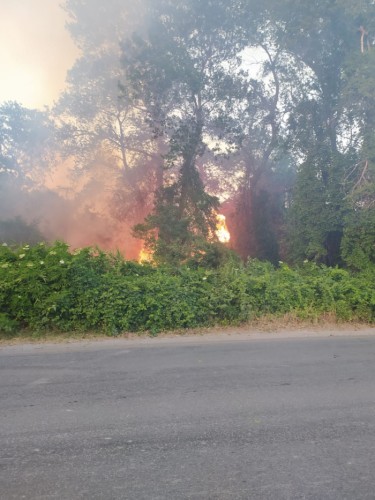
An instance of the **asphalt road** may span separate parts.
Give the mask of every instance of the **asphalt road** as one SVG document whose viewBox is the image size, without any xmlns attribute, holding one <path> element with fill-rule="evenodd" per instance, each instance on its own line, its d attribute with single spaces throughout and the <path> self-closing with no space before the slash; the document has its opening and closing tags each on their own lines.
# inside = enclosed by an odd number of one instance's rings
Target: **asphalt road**
<svg viewBox="0 0 375 500">
<path fill-rule="evenodd" d="M 217 342 L 166 342 L 156 341 L 144 344 L 124 340 L 86 345 L 28 346 L 5 347 L 0 350 L 0 499 L 7 499 L 255 499 L 375 499 L 375 336 L 356 336 L 344 337 L 277 339 Z"/>
</svg>

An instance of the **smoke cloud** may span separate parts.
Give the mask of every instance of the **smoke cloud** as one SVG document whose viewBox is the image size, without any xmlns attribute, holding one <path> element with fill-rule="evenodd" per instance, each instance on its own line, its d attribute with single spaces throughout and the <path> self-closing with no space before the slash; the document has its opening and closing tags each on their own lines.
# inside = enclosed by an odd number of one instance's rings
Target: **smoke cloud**
<svg viewBox="0 0 375 500">
<path fill-rule="evenodd" d="M 119 250 L 129 259 L 137 259 L 141 246 L 139 241 L 131 237 L 131 228 L 129 223 L 117 220 L 110 215 L 110 206 L 112 198 L 112 182 L 105 169 L 97 167 L 96 172 L 96 177 L 89 176 L 77 178 L 71 165 L 65 163 L 61 163 L 47 181 L 46 186 L 35 190 L 21 190 L 18 186 L 11 182 L 7 185 L 5 190 L 0 193 L 0 219 L 9 221 L 20 218 L 28 224 L 36 227 L 47 241 L 62 240 L 68 242 L 72 249 L 87 246 L 98 246 L 103 249 L 112 251 Z"/>
<path fill-rule="evenodd" d="M 16 100 L 29 107 L 41 108 L 47 105 L 51 105 L 58 97 L 65 85 L 66 72 L 72 65 L 79 54 L 77 49 L 65 28 L 67 18 L 66 14 L 59 6 L 61 0 L 0 0 L 0 75 L 0 101 Z"/>
<path fill-rule="evenodd" d="M 128 258 L 137 258 L 142 243 L 131 236 L 131 223 L 113 218 L 113 193 L 118 182 L 119 170 L 114 159 L 105 165 L 95 160 L 87 171 L 75 172 L 74 151 L 68 161 L 57 160 L 56 164 L 49 166 L 41 183 L 27 188 L 15 179 L 0 176 L 0 220 L 12 220 L 18 217 L 37 228 L 47 240 L 63 239 L 74 248 L 95 244 L 106 250 L 120 250 Z M 16 101 L 29 108 L 40 108 L 50 107 L 56 102 L 67 87 L 67 74 L 74 66 L 82 54 L 67 29 L 67 23 L 71 20 L 64 9 L 62 0 L 0 0 L 0 71 L 2 76 L 0 80 L 0 105 L 7 101 Z M 117 38 L 110 42 L 114 48 L 120 36 L 111 29 L 111 16 L 107 16 L 108 25 L 102 24 L 101 29 L 91 19 L 95 26 L 87 26 L 87 32 L 101 40 L 95 40 L 94 44 Z M 87 11 L 94 13 L 100 11 L 100 2 L 91 2 Z M 82 23 L 85 18 L 90 25 L 90 18 L 85 10 L 78 22 Z M 109 2 L 118 11 L 122 10 L 121 2 Z M 84 96 L 80 96 L 82 107 L 89 106 Z M 115 11 L 113 17 L 120 24 L 121 20 Z M 106 91 L 98 88 L 97 93 Z M 97 21 L 104 18 L 99 15 Z"/>
</svg>

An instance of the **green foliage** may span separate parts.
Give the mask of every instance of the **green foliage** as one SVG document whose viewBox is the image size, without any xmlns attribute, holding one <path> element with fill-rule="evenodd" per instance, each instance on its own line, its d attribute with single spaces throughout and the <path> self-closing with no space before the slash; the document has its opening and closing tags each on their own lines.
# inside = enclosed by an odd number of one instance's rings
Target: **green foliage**
<svg viewBox="0 0 375 500">
<path fill-rule="evenodd" d="M 295 313 L 302 317 L 317 317 L 324 313 L 334 313 L 341 320 L 375 321 L 375 271 L 373 266 L 363 273 L 353 274 L 345 270 L 305 263 L 299 268 L 293 269 L 282 263 L 277 269 L 270 263 L 253 260 L 245 265 L 228 253 L 218 268 L 206 267 L 203 262 L 195 262 L 176 268 L 146 265 L 125 261 L 120 255 L 108 254 L 92 247 L 70 252 L 66 244 L 58 242 L 51 246 L 42 244 L 13 248 L 0 246 L 0 331 L 8 335 L 21 327 L 37 331 L 49 330 L 64 331 L 104 331 L 111 335 L 126 331 L 137 332 L 148 331 L 156 335 L 159 331 L 222 324 L 236 324 L 266 314 L 282 315 L 288 313 Z"/>
<path fill-rule="evenodd" d="M 19 324 L 14 320 L 10 319 L 7 314 L 4 313 L 0 313 L 0 333 L 10 334 L 14 332 L 19 328 Z"/>
<path fill-rule="evenodd" d="M 345 261 L 351 268 L 359 270 L 371 269 L 375 264 L 375 206 L 370 209 L 360 210 L 354 211 L 347 217 L 344 232 L 342 244 L 342 254 Z"/>
<path fill-rule="evenodd" d="M 346 159 L 341 155 L 333 155 L 326 148 L 322 147 L 313 152 L 309 158 L 301 165 L 293 195 L 293 201 L 288 214 L 288 228 L 289 250 L 291 258 L 294 262 L 302 262 L 305 258 L 329 265 L 341 264 L 340 247 L 344 223 L 345 214 L 348 209 L 342 188 L 338 181 L 343 175 Z"/>
<path fill-rule="evenodd" d="M 136 226 L 134 234 L 145 241 L 146 247 L 152 250 L 156 262 L 178 265 L 204 252 L 208 241 L 215 241 L 215 211 L 218 207 L 218 199 L 207 193 L 197 163 L 213 146 L 213 140 L 220 140 L 228 148 L 238 141 L 237 128 L 230 118 L 240 100 L 246 97 L 246 87 L 240 73 L 240 60 L 237 56 L 244 42 L 234 25 L 233 10 L 229 8 L 227 2 L 220 0 L 214 3 L 207 3 L 196 0 L 177 0 L 173 2 L 163 0 L 149 3 L 151 21 L 146 34 L 138 34 L 123 43 L 123 62 L 128 84 L 136 101 L 143 102 L 147 109 L 147 119 L 156 138 L 164 137 L 168 151 L 163 156 L 163 168 L 166 174 L 156 195 L 154 210 L 143 223 Z M 226 30 L 230 31 L 231 37 L 227 36 Z"/>
<path fill-rule="evenodd" d="M 194 180 L 188 189 L 184 189 L 183 183 L 179 179 L 174 185 L 163 188 L 157 193 L 154 211 L 145 219 L 144 223 L 136 225 L 134 229 L 134 235 L 139 238 L 144 239 L 146 248 L 152 252 L 154 261 L 160 264 L 179 265 L 192 258 L 196 259 L 210 247 L 209 241 L 215 240 L 216 215 L 214 210 L 218 204 L 216 199 L 204 192 L 203 184 L 199 178 L 198 172 L 194 169 L 193 176 Z M 182 192 L 185 192 L 184 200 L 182 202 Z"/>
</svg>

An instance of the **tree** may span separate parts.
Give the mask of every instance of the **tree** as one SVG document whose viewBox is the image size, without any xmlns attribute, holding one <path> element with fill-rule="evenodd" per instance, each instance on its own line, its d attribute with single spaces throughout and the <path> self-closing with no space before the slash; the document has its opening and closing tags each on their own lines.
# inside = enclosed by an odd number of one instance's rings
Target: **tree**
<svg viewBox="0 0 375 500">
<path fill-rule="evenodd" d="M 375 263 L 375 127 L 375 54 L 373 45 L 375 33 L 375 5 L 371 2 L 363 2 L 362 9 L 354 5 L 348 5 L 347 8 L 353 17 L 353 29 L 358 26 L 359 39 L 345 66 L 345 84 L 343 98 L 355 124 L 356 150 L 357 154 L 356 160 L 351 163 L 347 171 L 344 181 L 348 202 L 351 208 L 345 220 L 345 224 L 342 247 L 343 256 L 347 264 L 356 269 L 365 268 Z"/>
<path fill-rule="evenodd" d="M 40 111 L 26 108 L 16 102 L 5 102 L 0 107 L 0 238 L 2 242 L 13 243 L 35 243 L 44 239 L 33 217 L 33 210 L 36 204 L 40 205 L 40 199 L 35 202 L 35 196 L 40 194 L 47 176 L 53 169 L 57 161 L 58 149 L 55 137 L 56 131 L 54 125 L 47 112 Z"/>
<path fill-rule="evenodd" d="M 237 138 L 237 130 L 232 118 L 233 110 L 243 96 L 244 82 L 238 71 L 240 64 L 238 54 L 243 47 L 242 33 L 236 31 L 233 15 L 233 6 L 224 1 L 203 3 L 198 0 L 180 0 L 172 3 L 166 0 L 150 7 L 152 13 L 149 17 L 153 19 L 146 37 L 135 36 L 123 45 L 125 72 L 133 90 L 134 98 L 145 104 L 150 124 L 156 137 L 163 136 L 170 147 L 163 163 L 166 173 L 163 186 L 158 192 L 153 213 L 135 231 L 153 251 L 156 259 L 162 261 L 182 262 L 195 253 L 202 251 L 203 242 L 215 240 L 216 213 L 218 200 L 206 193 L 196 163 L 216 141 L 225 139 L 226 145 L 230 148 Z"/>
<path fill-rule="evenodd" d="M 67 87 L 55 108 L 55 113 L 60 125 L 60 132 L 66 156 L 74 158 L 77 171 L 94 173 L 94 168 L 98 163 L 117 179 L 109 209 L 115 217 L 121 220 L 137 221 L 148 213 L 152 205 L 153 193 L 160 182 L 160 145 L 151 140 L 151 135 L 144 123 L 144 111 L 142 105 L 135 106 L 124 84 L 126 79 L 120 60 L 120 40 L 130 35 L 136 27 L 139 31 L 145 20 L 143 2 L 111 0 L 106 2 L 81 0 L 66 0 L 63 5 L 69 16 L 68 28 L 76 44 L 81 50 L 81 56 L 68 74 Z"/>
<path fill-rule="evenodd" d="M 53 165 L 56 145 L 54 141 L 54 127 L 47 113 L 26 108 L 15 102 L 5 102 L 0 107 L 0 179 L 16 182 L 21 186 L 41 184 L 49 168 Z"/>
<path fill-rule="evenodd" d="M 64 0 L 64 6 L 69 16 L 68 28 L 82 53 L 68 76 L 68 86 L 54 110 L 66 156 L 75 159 L 76 170 L 89 179 L 87 193 L 97 193 L 102 181 L 101 172 L 112 181 L 105 185 L 111 195 L 105 210 L 120 221 L 121 233 L 138 221 L 135 233 L 144 240 L 159 262 L 185 262 L 192 256 L 206 255 L 210 244 L 214 242 L 218 196 L 236 208 L 233 231 L 235 247 L 244 258 L 257 256 L 277 262 L 285 241 L 289 242 L 289 256 L 298 262 L 306 258 L 333 265 L 345 263 L 354 266 L 364 248 L 363 262 L 372 262 L 374 213 L 375 129 L 375 51 L 375 7 L 372 0 L 354 3 L 349 0 L 266 0 L 262 2 L 251 0 L 156 0 Z M 2 131 L 1 165 L 3 178 L 15 179 L 15 172 L 28 172 L 19 177 L 25 185 L 43 171 L 43 156 L 48 150 L 48 141 L 39 141 L 43 155 L 29 167 L 27 158 L 38 158 L 37 149 L 17 150 L 17 139 L 6 126 Z M 45 119 L 49 127 L 46 115 L 33 118 L 27 111 L 34 128 Z M 253 53 L 258 58 L 257 73 L 249 65 Z M 284 214 L 289 221 L 285 238 Z M 27 143 L 25 134 L 19 145 Z M 296 185 L 290 189 L 296 175 Z"/>
<path fill-rule="evenodd" d="M 251 14 L 255 13 L 251 23 L 247 15 L 242 16 L 248 24 L 246 29 L 247 45 L 245 54 L 255 50 L 261 60 L 258 64 L 260 70 L 256 76 L 247 74 L 248 90 L 242 107 L 236 118 L 241 127 L 242 140 L 237 167 L 242 166 L 243 174 L 235 215 L 236 227 L 236 247 L 244 258 L 251 257 L 270 259 L 276 263 L 279 259 L 278 240 L 282 218 L 282 205 L 287 185 L 287 177 L 283 178 L 277 173 L 282 162 L 281 148 L 282 142 L 282 124 L 287 106 L 285 91 L 286 85 L 290 85 L 290 75 L 286 73 L 287 61 L 281 48 L 276 44 L 277 26 L 271 23 L 269 18 L 265 17 L 265 12 L 256 12 L 255 6 L 251 4 Z M 272 185 L 276 176 L 280 184 L 276 190 Z M 253 26 L 256 20 L 257 26 Z"/>
<path fill-rule="evenodd" d="M 333 156 L 330 150 L 322 147 L 312 152 L 299 167 L 296 184 L 294 189 L 291 207 L 289 211 L 289 229 L 288 233 L 290 257 L 296 261 L 302 261 L 306 258 L 330 265 L 336 265 L 342 263 L 340 248 L 344 225 L 344 218 L 348 208 L 345 202 L 345 195 L 340 182 L 347 163 L 348 159 L 341 155 Z"/>
<path fill-rule="evenodd" d="M 297 260 L 309 258 L 333 265 L 341 262 L 340 247 L 344 225 L 344 218 L 347 208 L 342 182 L 346 169 L 353 157 L 353 152 L 344 141 L 343 134 L 350 123 L 350 117 L 342 102 L 344 64 L 352 47 L 352 38 L 348 19 L 338 2 L 318 1 L 307 4 L 298 0 L 289 0 L 273 11 L 285 28 L 278 41 L 296 63 L 306 68 L 305 74 L 300 74 L 300 88 L 288 118 L 289 138 L 288 146 L 298 161 L 298 174 L 289 215 L 289 228 L 290 254 Z"/>
<path fill-rule="evenodd" d="M 44 240 L 44 237 L 35 224 L 28 224 L 19 217 L 6 220 L 0 220 L 0 244 L 15 245 L 29 244 L 34 245 Z"/>
</svg>

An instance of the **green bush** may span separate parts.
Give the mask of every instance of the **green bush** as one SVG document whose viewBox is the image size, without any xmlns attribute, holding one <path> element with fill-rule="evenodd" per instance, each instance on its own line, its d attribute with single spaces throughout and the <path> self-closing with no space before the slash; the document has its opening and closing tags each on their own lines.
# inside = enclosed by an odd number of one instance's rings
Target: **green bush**
<svg viewBox="0 0 375 500">
<path fill-rule="evenodd" d="M 3 313 L 0 313 L 0 333 L 10 334 L 11 333 L 15 332 L 19 328 L 19 324 L 14 320 L 10 319 L 7 314 Z"/>
<path fill-rule="evenodd" d="M 194 264 L 173 269 L 123 260 L 121 255 L 107 253 L 93 247 L 71 252 L 66 244 L 57 241 L 52 247 L 42 244 L 13 248 L 0 245 L 0 332 L 9 333 L 19 329 L 69 331 L 104 331 L 112 335 L 125 331 L 137 332 L 149 331 L 155 334 L 160 331 L 223 324 L 237 324 L 266 314 L 281 315 L 292 313 L 304 318 L 318 317 L 325 313 L 334 313 L 339 320 L 346 321 L 357 320 L 373 322 L 375 318 L 375 268 L 355 274 L 344 269 L 330 268 L 306 262 L 300 268 L 291 268 L 282 262 L 277 268 L 270 263 L 253 260 L 244 265 L 236 259 L 228 258 L 217 268 Z"/>
</svg>

